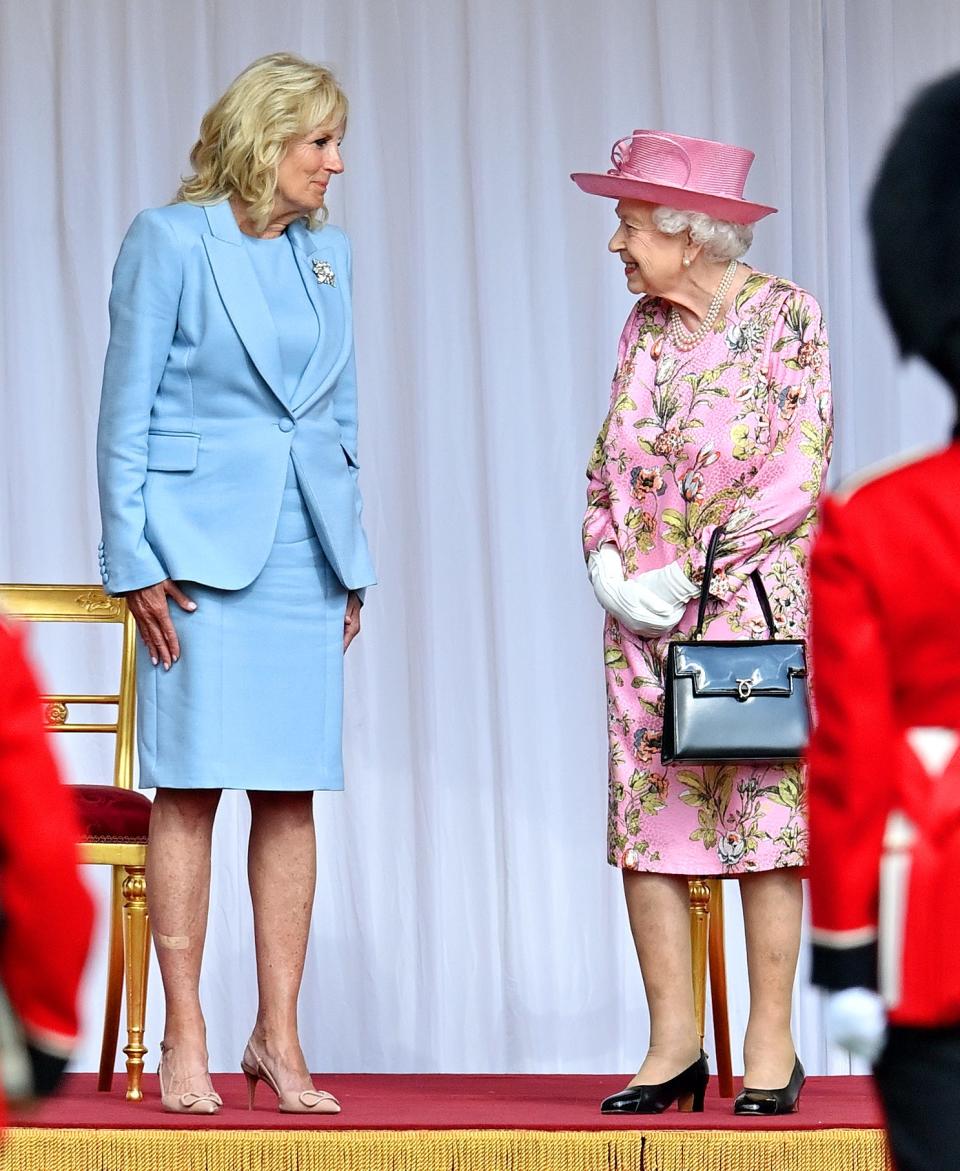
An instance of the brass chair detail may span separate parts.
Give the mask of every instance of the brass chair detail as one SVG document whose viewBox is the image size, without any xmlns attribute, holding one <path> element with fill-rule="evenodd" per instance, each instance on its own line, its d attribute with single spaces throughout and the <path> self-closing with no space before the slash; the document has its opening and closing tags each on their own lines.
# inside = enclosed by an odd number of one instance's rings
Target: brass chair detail
<svg viewBox="0 0 960 1171">
<path fill-rule="evenodd" d="M 49 622 L 113 623 L 122 626 L 119 686 L 115 694 L 51 694 L 43 696 L 45 727 L 49 733 L 106 733 L 116 735 L 112 784 L 71 784 L 81 828 L 80 857 L 82 863 L 108 865 L 112 870 L 111 924 L 107 968 L 107 987 L 98 1084 L 99 1091 L 111 1090 L 125 983 L 127 1039 L 125 1047 L 128 1101 L 142 1100 L 141 1078 L 146 1050 L 143 1043 L 150 944 L 145 872 L 150 800 L 132 788 L 135 745 L 135 677 L 136 627 L 123 598 L 107 596 L 99 585 L 38 585 L 0 584 L 0 606 L 8 615 L 26 621 Z M 110 705 L 116 707 L 115 722 L 71 722 L 70 705 Z"/>
<path fill-rule="evenodd" d="M 692 948 L 692 973 L 698 1030 L 702 1048 L 705 1033 L 706 990 L 707 974 L 709 968 L 715 1051 L 720 1097 L 733 1098 L 733 1083 L 731 1058 L 724 944 L 724 914 L 722 880 L 697 878 L 689 881 L 691 942 Z"/>
</svg>

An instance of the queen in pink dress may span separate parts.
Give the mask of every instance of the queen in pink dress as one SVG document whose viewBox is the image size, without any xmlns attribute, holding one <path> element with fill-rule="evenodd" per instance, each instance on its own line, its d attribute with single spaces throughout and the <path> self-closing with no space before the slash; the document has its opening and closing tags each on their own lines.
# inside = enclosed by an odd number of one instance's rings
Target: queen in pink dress
<svg viewBox="0 0 960 1171">
<path fill-rule="evenodd" d="M 741 193 L 753 153 L 737 147 L 659 132 L 639 131 L 615 145 L 611 172 L 572 176 L 584 191 L 616 199 L 618 226 L 608 246 L 624 263 L 628 290 L 641 295 L 622 332 L 608 413 L 589 461 L 588 502 L 583 537 L 592 585 L 606 613 L 604 635 L 609 741 L 608 861 L 622 870 L 627 903 L 651 1017 L 650 1049 L 628 1089 L 604 1101 L 605 1112 L 643 1113 L 702 1103 L 707 1067 L 699 1046 L 691 989 L 687 876 L 740 876 L 752 1005 L 744 1045 L 744 1090 L 734 1107 L 738 1113 L 776 1113 L 795 1108 L 803 1078 L 790 1030 L 790 1006 L 799 942 L 802 901 L 800 875 L 807 851 L 803 768 L 792 761 L 714 765 L 664 764 L 661 760 L 664 661 L 669 640 L 693 631 L 707 545 L 716 527 L 724 527 L 706 622 L 709 639 L 766 637 L 766 625 L 748 576 L 758 569 L 769 593 L 779 637 L 803 638 L 807 621 L 807 561 L 832 441 L 828 342 L 817 300 L 788 280 L 754 271 L 738 260 L 752 241 L 752 223 L 775 209 L 746 201 Z"/>
</svg>

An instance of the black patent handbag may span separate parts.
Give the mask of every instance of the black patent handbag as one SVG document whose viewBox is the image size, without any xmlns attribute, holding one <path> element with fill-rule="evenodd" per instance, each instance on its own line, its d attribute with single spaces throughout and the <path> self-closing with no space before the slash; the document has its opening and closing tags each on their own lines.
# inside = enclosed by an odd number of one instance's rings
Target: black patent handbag
<svg viewBox="0 0 960 1171">
<path fill-rule="evenodd" d="M 809 709 L 805 644 L 802 640 L 777 638 L 772 611 L 762 579 L 757 571 L 750 574 L 770 636 L 768 640 L 702 640 L 714 563 L 723 528 L 714 530 L 708 548 L 700 594 L 697 626 L 690 641 L 672 641 L 668 646 L 664 677 L 665 701 L 661 756 L 664 763 L 679 761 L 706 763 L 752 760 L 790 760 L 802 757 L 809 735 Z"/>
</svg>

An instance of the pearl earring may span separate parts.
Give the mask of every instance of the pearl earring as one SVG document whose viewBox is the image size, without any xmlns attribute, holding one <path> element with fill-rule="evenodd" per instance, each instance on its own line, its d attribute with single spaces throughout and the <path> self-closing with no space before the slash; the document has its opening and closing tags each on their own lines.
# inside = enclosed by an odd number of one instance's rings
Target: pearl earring
<svg viewBox="0 0 960 1171">
<path fill-rule="evenodd" d="M 684 256 L 682 260 L 682 263 L 685 268 L 688 268 L 691 263 L 690 257 Z"/>
</svg>

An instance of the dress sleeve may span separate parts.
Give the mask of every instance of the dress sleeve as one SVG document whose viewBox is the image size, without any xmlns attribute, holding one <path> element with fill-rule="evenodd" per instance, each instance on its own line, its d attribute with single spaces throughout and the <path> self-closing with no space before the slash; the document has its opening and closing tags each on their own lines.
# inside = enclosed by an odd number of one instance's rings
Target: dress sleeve
<svg viewBox="0 0 960 1171">
<path fill-rule="evenodd" d="M 78 1035 L 77 997 L 92 926 L 92 903 L 79 877 L 76 853 L 79 834 L 69 790 L 62 785 L 43 729 L 38 688 L 22 652 L 20 637 L 5 623 L 0 621 L 0 916 L 0 978 L 31 1047 L 65 1061 Z"/>
<path fill-rule="evenodd" d="M 595 445 L 587 471 L 588 482 L 587 497 L 587 507 L 583 522 L 582 541 L 585 560 L 605 543 L 616 543 L 616 536 L 612 520 L 609 486 L 602 477 L 603 444 L 606 436 L 606 427 L 604 427 Z"/>
<path fill-rule="evenodd" d="M 767 385 L 766 413 L 760 416 L 754 455 L 743 460 L 740 490 L 724 524 L 725 532 L 718 551 L 711 594 L 728 602 L 777 546 L 789 541 L 806 525 L 812 525 L 824 484 L 832 446 L 832 407 L 828 343 L 820 307 L 811 295 L 795 289 L 785 300 L 772 327 L 760 372 Z M 714 524 L 705 526 L 700 543 L 690 550 L 682 566 L 690 580 L 700 581 Z"/>
<path fill-rule="evenodd" d="M 878 606 L 870 587 L 871 575 L 862 563 L 862 542 L 843 504 L 827 500 L 811 562 L 812 629 L 811 660 L 817 716 L 809 751 L 810 890 L 813 931 L 813 983 L 829 989 L 876 986 L 879 863 L 885 827 L 893 798 L 891 763 L 897 756 L 891 673 Z"/>
<path fill-rule="evenodd" d="M 613 379 L 608 413 L 593 448 L 587 469 L 587 507 L 582 526 L 582 543 L 585 560 L 605 543 L 618 544 L 612 513 L 609 481 L 604 474 L 607 451 L 606 443 L 612 416 L 626 380 L 626 361 L 629 348 L 635 334 L 636 311 L 629 317 L 620 338 L 616 371 Z"/>
<path fill-rule="evenodd" d="M 167 577 L 167 572 L 145 537 L 146 520 L 143 493 L 147 470 L 149 418 L 176 330 L 182 285 L 182 261 L 173 229 L 156 209 L 138 214 L 126 235 L 114 269 L 110 303 L 110 335 L 104 369 L 97 440 L 97 463 L 103 537 L 104 586 L 109 593 L 119 593 L 157 583 Z"/>
</svg>

